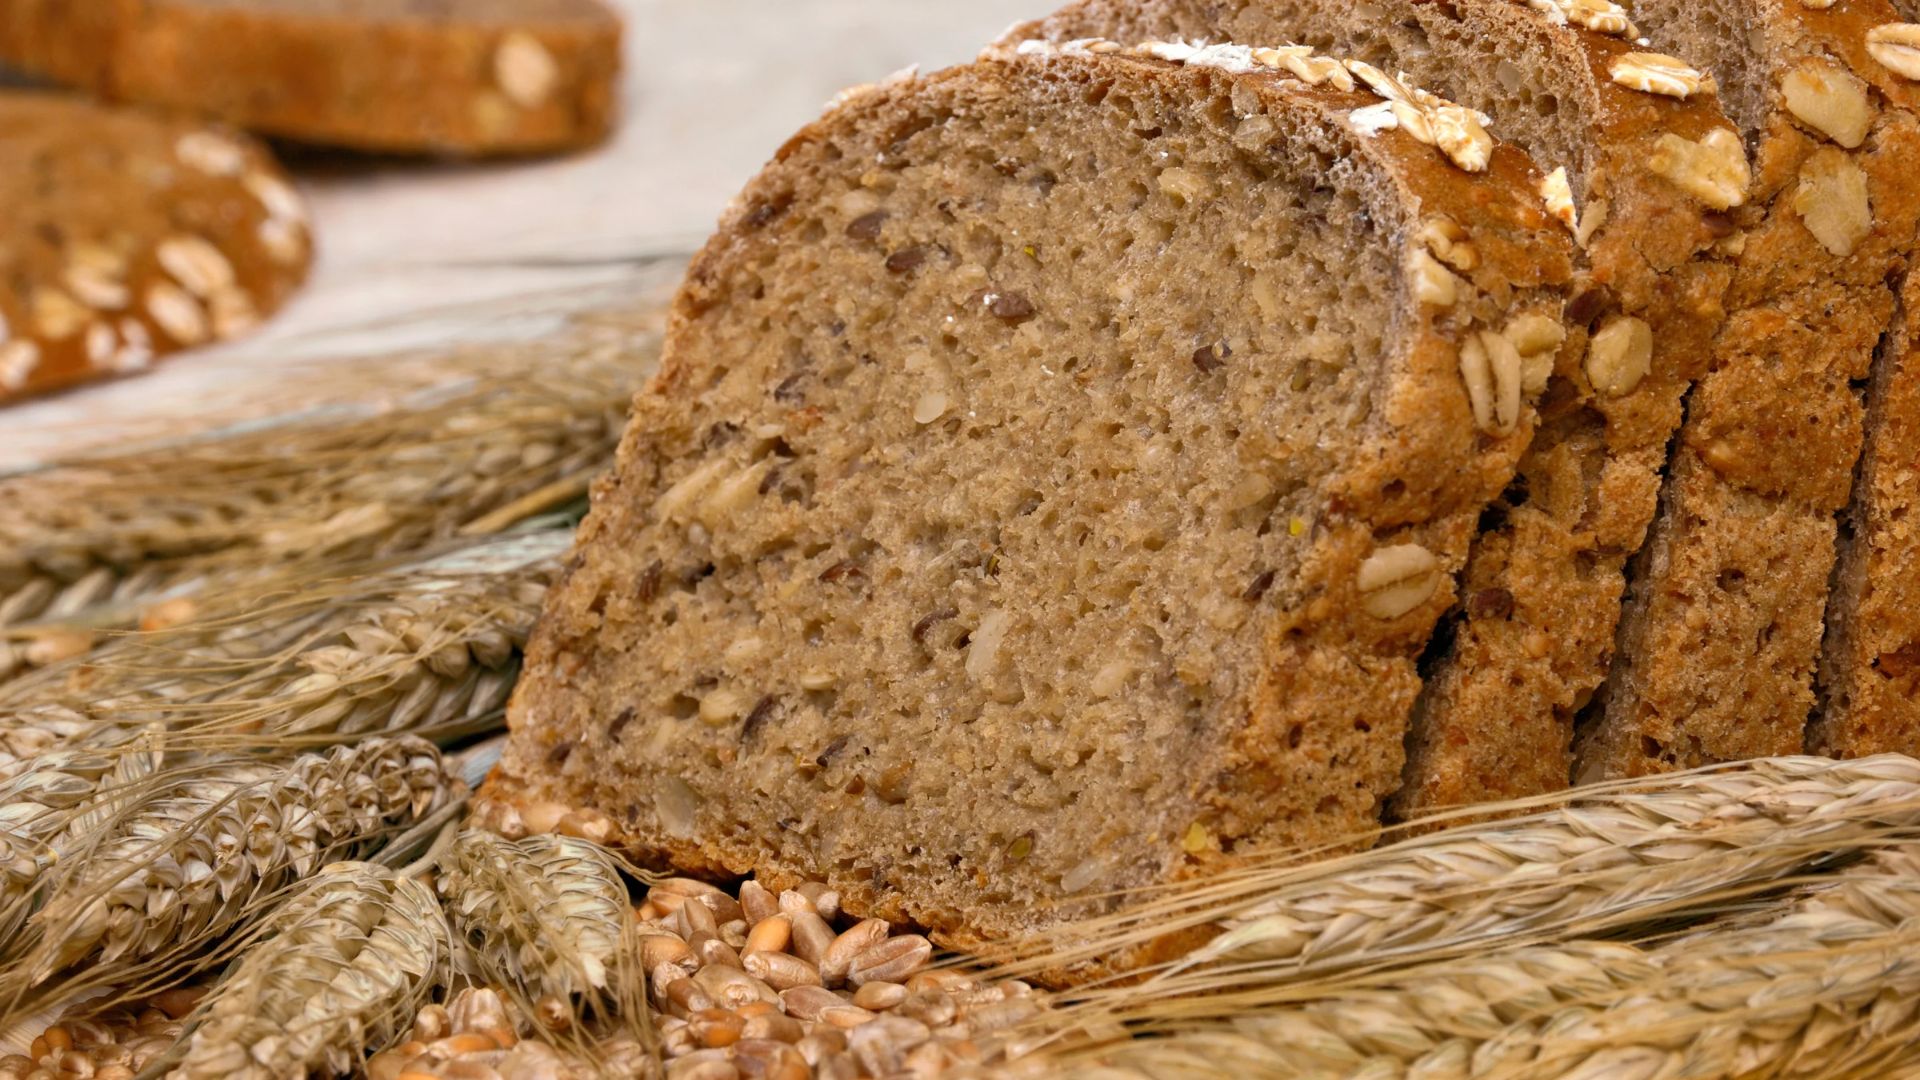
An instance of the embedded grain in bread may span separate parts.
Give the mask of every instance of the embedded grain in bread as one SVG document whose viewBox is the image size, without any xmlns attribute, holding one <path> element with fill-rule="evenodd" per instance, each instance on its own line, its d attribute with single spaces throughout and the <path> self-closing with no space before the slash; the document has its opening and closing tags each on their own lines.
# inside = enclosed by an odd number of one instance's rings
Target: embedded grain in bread
<svg viewBox="0 0 1920 1080">
<path fill-rule="evenodd" d="M 1400 775 L 1405 715 L 1419 686 L 1414 661 L 1452 589 L 1480 508 L 1505 485 L 1533 427 L 1523 388 L 1526 366 L 1553 363 L 1505 335 L 1538 319 L 1558 326 L 1571 242 L 1540 206 L 1537 174 L 1520 152 L 1485 139 L 1478 118 L 1400 85 L 1386 101 L 1334 60 L 1293 51 L 1089 44 L 998 49 L 976 65 L 861 92 L 789 142 L 743 195 L 688 275 L 658 379 L 640 395 L 614 473 L 599 485 L 569 576 L 552 594 L 509 717 L 514 732 L 493 793 L 598 810 L 640 854 L 699 872 L 826 880 L 855 912 L 920 922 L 951 944 L 1009 936 L 1254 844 L 1340 842 L 1370 831 Z M 1428 227 L 1441 219 L 1473 222 L 1476 266 L 1452 271 L 1433 257 Z"/>
<path fill-rule="evenodd" d="M 113 100 L 190 109 L 274 136 L 368 150 L 473 154 L 530 153 L 572 148 L 597 142 L 608 133 L 616 110 L 621 28 L 618 16 L 599 0 L 11 0 L 0 8 L 0 61 Z"/>
<path fill-rule="evenodd" d="M 1797 0 L 1640 0 L 1633 18 L 1663 50 L 1693 57 L 1715 81 L 1752 151 L 1755 173 L 1749 203 L 1736 214 L 1745 231 L 1725 329 L 1716 344 L 1713 369 L 1692 392 L 1655 531 L 1631 589 L 1612 678 L 1582 743 L 1578 770 L 1585 776 L 1633 775 L 1799 751 L 1816 702 L 1814 682 L 1836 553 L 1836 516 L 1847 507 L 1865 433 L 1861 391 L 1893 314 L 1895 284 L 1915 246 L 1920 197 L 1913 166 L 1920 161 L 1920 85 L 1874 58 L 1876 33 L 1899 17 L 1883 0 L 1812 6 Z M 1689 168 L 1686 154 L 1650 163 L 1652 167 Z"/>
<path fill-rule="evenodd" d="M 65 95 L 19 91 L 0 94 L 0 275 L 0 402 L 144 369 L 163 354 L 242 334 L 277 309 L 304 277 L 312 255 L 304 203 L 269 152 L 245 136 L 197 121 L 95 104 Z"/>
<path fill-rule="evenodd" d="M 1685 391 L 1706 368 L 1731 272 L 1725 248 L 1745 186 L 1705 193 L 1646 167 L 1669 144 L 1738 139 L 1707 87 L 1681 97 L 1646 92 L 1615 80 L 1614 66 L 1641 52 L 1624 12 L 1608 3 L 1388 0 L 1080 0 L 1044 20 L 1009 31 L 1009 38 L 1178 37 L 1209 40 L 1291 40 L 1368 61 L 1497 117 L 1495 130 L 1559 176 L 1546 197 L 1580 239 L 1568 360 L 1542 406 L 1542 425 L 1512 487 L 1488 514 L 1466 572 L 1461 602 L 1433 651 L 1412 726 L 1406 783 L 1393 808 L 1407 818 L 1441 806 L 1523 797 L 1563 789 L 1569 782 L 1575 717 L 1607 676 L 1628 557 L 1641 547 L 1656 511 L 1658 487 Z"/>
</svg>

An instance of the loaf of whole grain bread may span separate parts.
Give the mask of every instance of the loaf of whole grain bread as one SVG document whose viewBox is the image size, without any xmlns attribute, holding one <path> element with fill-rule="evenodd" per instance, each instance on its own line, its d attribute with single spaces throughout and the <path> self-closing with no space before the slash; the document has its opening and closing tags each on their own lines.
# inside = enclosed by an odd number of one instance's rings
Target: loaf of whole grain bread
<svg viewBox="0 0 1920 1080">
<path fill-rule="evenodd" d="M 1715 183 L 1700 162 L 1716 147 L 1729 174 L 1745 174 L 1739 140 L 1708 86 L 1678 97 L 1615 79 L 1612 69 L 1642 51 L 1624 12 L 1609 3 L 1520 5 L 1509 0 L 1374 0 L 1080 0 L 1042 21 L 1010 30 L 1008 38 L 1149 37 L 1298 41 L 1402 71 L 1448 98 L 1499 116 L 1498 131 L 1555 174 L 1559 210 L 1579 241 L 1570 359 L 1542 407 L 1542 425 L 1515 483 L 1483 520 L 1457 608 L 1432 651 L 1411 732 L 1406 782 L 1393 808 L 1407 818 L 1437 807 L 1542 794 L 1568 786 L 1575 719 L 1604 679 L 1612 653 L 1627 560 L 1640 548 L 1655 514 L 1659 481 L 1685 392 L 1706 368 L 1731 271 L 1724 241 L 1734 230 L 1728 212 L 1745 200 L 1745 182 Z"/>
<path fill-rule="evenodd" d="M 596 142 L 608 133 L 615 109 L 621 28 L 617 16 L 599 0 L 9 0 L 0 6 L 0 61 L 113 100 L 188 109 L 271 135 L 367 150 L 472 154 L 528 153 L 571 148 Z"/>
<path fill-rule="evenodd" d="M 744 193 L 688 274 L 659 376 L 640 396 L 614 472 L 599 484 L 566 581 L 554 590 L 511 709 L 511 748 L 490 783 L 494 797 L 559 801 L 603 812 L 637 853 L 698 872 L 828 880 L 851 911 L 919 922 L 954 945 L 1019 933 L 1258 844 L 1350 843 L 1370 833 L 1399 778 L 1419 652 L 1447 608 L 1480 511 L 1507 485 L 1536 425 L 1532 406 L 1570 335 L 1561 315 L 1573 246 L 1524 154 L 1487 138 L 1482 117 L 1366 66 L 1291 49 L 1029 42 L 993 50 L 975 65 L 860 91 L 793 139 Z"/>
</svg>

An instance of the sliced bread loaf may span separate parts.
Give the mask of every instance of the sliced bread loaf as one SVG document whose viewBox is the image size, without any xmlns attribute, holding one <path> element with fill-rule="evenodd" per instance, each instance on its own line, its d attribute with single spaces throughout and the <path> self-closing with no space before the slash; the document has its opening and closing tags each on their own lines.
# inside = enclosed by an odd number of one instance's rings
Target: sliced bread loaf
<svg viewBox="0 0 1920 1080">
<path fill-rule="evenodd" d="M 304 278 L 312 255 L 304 202 L 266 149 L 250 138 L 194 120 L 106 106 L 64 94 L 0 91 L 0 286 L 0 402 L 145 369 L 160 355 L 243 333 L 279 307 Z"/>
<path fill-rule="evenodd" d="M 1505 486 L 1533 428 L 1526 374 L 1553 363 L 1572 245 L 1539 198 L 1540 177 L 1521 152 L 1488 140 L 1477 116 L 1362 68 L 1295 50 L 1033 45 L 994 51 L 977 64 L 858 93 L 788 143 L 745 192 L 688 274 L 658 378 L 640 395 L 613 474 L 599 485 L 567 579 L 553 591 L 510 715 L 512 738 L 491 793 L 597 809 L 640 854 L 698 872 L 827 880 L 852 911 L 920 922 L 954 945 L 1010 935 L 1252 844 L 1348 842 L 1372 829 L 1399 776 L 1418 653 L 1452 593 L 1480 509 Z M 1473 222 L 1473 269 L 1450 271 L 1431 254 L 1437 221 Z"/>
<path fill-rule="evenodd" d="M 1883 0 L 1814 4 L 1793 0 L 1639 0 L 1634 19 L 1651 38 L 1704 64 L 1754 153 L 1754 191 L 1739 216 L 1747 231 L 1728 301 L 1731 318 L 1715 346 L 1714 367 L 1692 394 L 1656 528 L 1632 588 L 1613 676 L 1581 745 L 1582 776 L 1630 775 L 1799 751 L 1815 704 L 1814 681 L 1835 558 L 1836 515 L 1847 507 L 1864 436 L 1861 392 L 1895 305 L 1892 289 L 1914 247 L 1920 195 L 1912 170 L 1920 158 L 1920 86 L 1876 57 L 1876 32 L 1899 18 Z"/>
<path fill-rule="evenodd" d="M 1608 3 L 1391 0 L 1084 0 L 1008 36 L 1049 38 L 1183 36 L 1208 40 L 1292 40 L 1365 59 L 1498 117 L 1497 131 L 1556 172 L 1555 202 L 1580 241 L 1570 359 L 1542 406 L 1542 425 L 1514 486 L 1486 518 L 1462 587 L 1463 602 L 1431 656 L 1412 730 L 1406 784 L 1394 806 L 1405 817 L 1440 806 L 1534 795 L 1564 788 L 1569 782 L 1575 717 L 1604 680 L 1612 652 L 1627 559 L 1641 546 L 1656 511 L 1659 479 L 1687 388 L 1705 370 L 1731 271 L 1723 242 L 1735 231 L 1729 212 L 1745 199 L 1745 163 L 1737 136 L 1707 86 L 1681 96 L 1653 93 L 1612 73 L 1639 51 L 1624 13 Z"/>
<path fill-rule="evenodd" d="M 477 154 L 549 151 L 596 142 L 608 132 L 614 111 L 621 27 L 617 16 L 599 0 L 9 0 L 0 6 L 0 62 L 118 101 L 178 107 L 213 115 L 241 127 L 293 139 L 369 150 Z"/>
</svg>

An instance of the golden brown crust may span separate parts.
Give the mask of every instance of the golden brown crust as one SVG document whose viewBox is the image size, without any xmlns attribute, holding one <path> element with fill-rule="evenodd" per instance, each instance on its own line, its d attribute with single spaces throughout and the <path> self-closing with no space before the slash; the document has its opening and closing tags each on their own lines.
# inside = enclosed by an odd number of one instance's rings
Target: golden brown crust
<svg viewBox="0 0 1920 1080">
<path fill-rule="evenodd" d="M 159 355 L 242 333 L 279 307 L 304 277 L 312 255 L 303 203 L 276 162 L 254 140 L 198 122 L 96 105 L 66 96 L 20 92 L 0 95 L 0 201 L 9 211 L 0 220 L 0 402 L 144 369 Z"/>
<path fill-rule="evenodd" d="M 1747 230 L 1728 304 L 1732 315 L 1715 346 L 1714 367 L 1691 397 L 1660 520 L 1626 616 L 1604 712 L 1585 736 L 1578 768 L 1584 777 L 1635 775 L 1799 750 L 1814 701 L 1812 685 L 1835 550 L 1835 514 L 1846 506 L 1863 438 L 1863 408 L 1856 385 L 1867 377 L 1874 348 L 1892 313 L 1893 298 L 1885 283 L 1911 252 L 1920 211 L 1920 188 L 1909 175 L 1920 146 L 1914 106 L 1920 88 L 1877 64 L 1867 53 L 1867 31 L 1897 17 L 1883 1 L 1849 0 L 1824 10 L 1754 0 L 1755 18 L 1763 21 L 1768 52 L 1752 61 L 1772 101 L 1758 138 L 1752 194 L 1740 217 Z M 1829 70 L 1836 60 L 1870 88 L 1871 129 L 1854 149 L 1791 112 L 1777 88 L 1797 70 Z M 1870 201 L 1870 219 L 1857 204 L 1862 188 Z"/>
<path fill-rule="evenodd" d="M 0 59 L 114 100 L 192 109 L 270 135 L 368 150 L 470 154 L 511 154 L 553 151 L 593 144 L 608 134 L 616 106 L 621 23 L 599 0 L 551 0 L 510 6 L 487 0 L 429 3 L 412 0 L 319 4 L 306 0 L 269 0 L 247 4 L 200 0 L 18 0 L 0 14 Z"/>
<path fill-rule="evenodd" d="M 1398 780 L 1404 718 L 1416 681 L 1412 665 L 1435 618 L 1451 603 L 1446 576 L 1463 562 L 1478 509 L 1504 485 L 1532 429 L 1525 412 L 1504 437 L 1480 434 L 1461 377 L 1462 343 L 1536 307 L 1554 322 L 1571 267 L 1570 240 L 1547 217 L 1537 195 L 1538 173 L 1511 147 L 1493 150 L 1487 173 L 1468 173 L 1402 130 L 1357 134 L 1349 115 L 1379 98 L 1314 88 L 1274 75 L 1197 71 L 1139 57 L 1061 57 L 1048 61 L 1004 56 L 997 61 L 865 93 L 803 132 L 783 149 L 778 162 L 805 160 L 856 124 L 883 131 L 921 95 L 955 88 L 992 99 L 1031 65 L 1054 63 L 1091 85 L 1122 77 L 1164 87 L 1181 100 L 1251 94 L 1274 114 L 1323 134 L 1369 175 L 1388 177 L 1406 221 L 1383 222 L 1396 266 L 1422 250 L 1416 223 L 1439 213 L 1475 221 L 1481 261 L 1468 277 L 1454 277 L 1457 303 L 1420 307 L 1399 338 L 1406 342 L 1363 430 L 1373 433 L 1323 486 L 1327 503 L 1303 537 L 1313 545 L 1297 606 L 1274 621 L 1258 689 L 1236 734 L 1188 776 L 1199 821 L 1179 807 L 1152 807 L 1142 820 L 1181 819 L 1154 833 L 1155 857 L 1179 873 L 1249 845 L 1347 840 L 1376 826 L 1381 802 Z M 539 798 L 590 804 L 610 815 L 639 855 L 700 873 L 823 877 L 842 891 L 848 910 L 919 923 L 945 943 L 975 946 L 1021 928 L 1000 912 L 929 903 L 917 882 L 849 874 L 857 853 L 842 848 L 834 859 L 755 834 L 765 823 L 676 835 L 655 823 L 648 793 L 594 774 L 587 754 L 556 753 L 563 741 L 597 736 L 609 718 L 593 715 L 592 690 L 604 624 L 621 616 L 617 599 L 600 602 L 618 565 L 615 553 L 643 521 L 660 483 L 651 423 L 713 380 L 688 342 L 738 286 L 733 269 L 802 216 L 791 205 L 794 180 L 777 165 L 745 191 L 687 277 L 660 377 L 641 397 L 614 476 L 601 484 L 579 540 L 583 566 L 553 592 L 510 716 L 515 733 L 497 783 L 521 788 Z M 1417 543 L 1433 561 L 1419 576 L 1431 591 L 1388 605 L 1360 585 L 1381 550 Z M 1044 923 L 1075 900 L 1020 896 L 1022 918 Z M 859 815 L 862 800 L 833 789 L 822 796 L 822 814 Z"/>
</svg>

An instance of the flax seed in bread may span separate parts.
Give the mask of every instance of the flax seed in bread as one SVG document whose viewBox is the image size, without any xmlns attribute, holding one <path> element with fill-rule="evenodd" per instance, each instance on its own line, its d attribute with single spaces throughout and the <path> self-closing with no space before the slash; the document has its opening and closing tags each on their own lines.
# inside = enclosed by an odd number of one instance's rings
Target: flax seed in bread
<svg viewBox="0 0 1920 1080">
<path fill-rule="evenodd" d="M 264 148 L 245 136 L 195 121 L 103 106 L 63 95 L 18 91 L 0 94 L 0 277 L 0 402 L 143 369 L 160 355 L 242 333 L 279 307 L 304 277 L 311 257 L 304 202 Z"/>
<path fill-rule="evenodd" d="M 1668 146 L 1727 145 L 1730 168 L 1744 166 L 1735 134 L 1709 87 L 1681 96 L 1652 93 L 1614 79 L 1612 68 L 1640 50 L 1624 12 L 1608 3 L 1388 0 L 1082 0 L 1010 37 L 1179 36 L 1210 40 L 1294 40 L 1370 61 L 1498 117 L 1497 133 L 1532 153 L 1544 170 L 1565 169 L 1555 200 L 1580 239 L 1571 358 L 1542 405 L 1542 426 L 1513 487 L 1485 519 L 1447 635 L 1434 650 L 1413 724 L 1406 783 L 1393 808 L 1408 817 L 1442 806 L 1536 795 L 1568 786 L 1575 717 L 1604 679 L 1612 652 L 1627 559 L 1641 546 L 1656 511 L 1659 480 L 1687 387 L 1705 370 L 1731 271 L 1721 247 L 1745 186 L 1712 187 L 1646 167 Z"/>
<path fill-rule="evenodd" d="M 544 152 L 592 144 L 607 135 L 615 109 L 621 27 L 617 16 L 599 0 L 11 0 L 0 8 L 0 61 L 113 100 L 177 107 L 209 114 L 241 127 L 297 140 L 378 151 L 489 154 Z"/>
<path fill-rule="evenodd" d="M 1914 248 L 1920 201 L 1913 165 L 1920 160 L 1920 85 L 1876 58 L 1876 35 L 1899 17 L 1883 0 L 1851 0 L 1822 6 L 1794 0 L 1639 0 L 1633 18 L 1664 51 L 1692 56 L 1716 82 L 1753 155 L 1755 174 L 1748 205 L 1736 213 L 1746 231 L 1713 368 L 1692 393 L 1656 528 L 1633 583 L 1613 675 L 1581 745 L 1579 770 L 1582 776 L 1633 775 L 1801 750 L 1815 702 L 1814 682 L 1836 553 L 1836 516 L 1847 507 L 1864 436 L 1862 392 L 1895 304 L 1892 289 Z"/>
<path fill-rule="evenodd" d="M 1520 151 L 1491 142 L 1475 115 L 1393 82 L 1385 99 L 1336 61 L 1297 50 L 1093 44 L 999 48 L 975 65 L 861 92 L 794 138 L 744 194 L 689 273 L 659 376 L 640 396 L 613 474 L 599 485 L 567 580 L 553 592 L 509 717 L 514 734 L 492 792 L 599 810 L 640 855 L 704 873 L 826 879 L 851 911 L 919 922 L 953 945 L 1012 935 L 1254 845 L 1348 841 L 1371 830 L 1399 777 L 1418 652 L 1445 609 L 1481 507 L 1504 487 L 1533 427 L 1526 374 L 1555 362 L 1535 338 L 1557 339 L 1572 244 L 1540 202 L 1540 177 Z M 1435 221 L 1469 222 L 1474 268 L 1451 270 L 1432 253 Z"/>
</svg>

